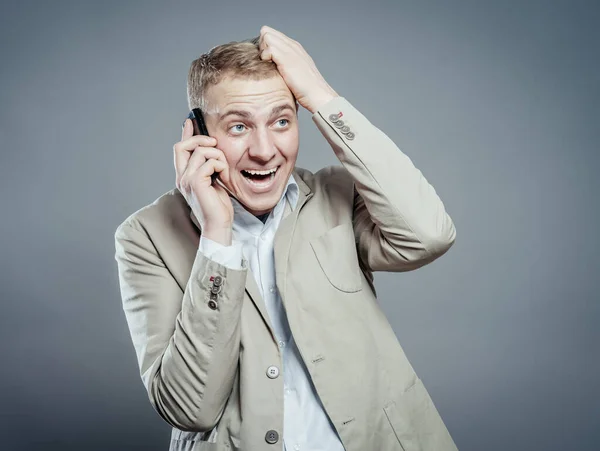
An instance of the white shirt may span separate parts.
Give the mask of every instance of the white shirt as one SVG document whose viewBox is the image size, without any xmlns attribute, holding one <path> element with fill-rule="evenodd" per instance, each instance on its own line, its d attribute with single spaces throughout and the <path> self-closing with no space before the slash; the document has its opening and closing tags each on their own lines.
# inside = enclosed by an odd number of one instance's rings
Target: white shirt
<svg viewBox="0 0 600 451">
<path fill-rule="evenodd" d="M 231 198 L 234 209 L 233 237 L 231 246 L 224 246 L 209 239 L 201 236 L 198 250 L 208 258 L 233 269 L 242 269 L 242 256 L 248 262 L 266 306 L 277 339 L 282 352 L 284 387 L 284 428 L 283 437 L 285 451 L 345 451 L 343 446 L 320 401 L 294 340 L 288 323 L 287 316 L 275 283 L 274 250 L 273 246 L 275 234 L 282 219 L 286 200 L 293 211 L 296 206 L 298 198 L 298 186 L 292 174 L 281 198 L 269 215 L 264 224 L 255 216 L 249 212 L 236 200 Z"/>
</svg>

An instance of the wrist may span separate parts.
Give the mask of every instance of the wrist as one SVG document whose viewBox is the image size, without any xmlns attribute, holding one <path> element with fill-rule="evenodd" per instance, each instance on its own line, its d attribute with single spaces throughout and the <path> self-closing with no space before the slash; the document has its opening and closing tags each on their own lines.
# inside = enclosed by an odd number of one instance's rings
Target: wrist
<svg viewBox="0 0 600 451">
<path fill-rule="evenodd" d="M 232 229 L 231 225 L 228 226 L 214 227 L 210 226 L 206 226 L 202 231 L 202 235 L 211 240 L 220 244 L 224 246 L 232 246 Z"/>
<path fill-rule="evenodd" d="M 328 86 L 327 88 L 312 97 L 310 102 L 311 108 L 310 106 L 309 110 L 312 115 L 333 99 L 339 96 L 332 88 Z"/>
</svg>

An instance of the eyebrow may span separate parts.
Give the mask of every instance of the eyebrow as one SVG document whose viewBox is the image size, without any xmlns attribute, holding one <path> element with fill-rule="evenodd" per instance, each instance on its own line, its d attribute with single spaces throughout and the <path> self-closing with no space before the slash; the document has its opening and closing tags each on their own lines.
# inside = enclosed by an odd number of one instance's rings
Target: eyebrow
<svg viewBox="0 0 600 451">
<path fill-rule="evenodd" d="M 250 119 L 253 115 L 249 112 L 244 110 L 230 110 L 220 115 L 218 121 L 220 122 L 228 116 L 233 115 L 242 117 L 246 119 Z M 283 104 L 273 108 L 268 117 L 272 117 L 277 115 L 286 110 L 290 110 L 292 112 L 296 112 L 295 108 L 288 104 Z"/>
</svg>

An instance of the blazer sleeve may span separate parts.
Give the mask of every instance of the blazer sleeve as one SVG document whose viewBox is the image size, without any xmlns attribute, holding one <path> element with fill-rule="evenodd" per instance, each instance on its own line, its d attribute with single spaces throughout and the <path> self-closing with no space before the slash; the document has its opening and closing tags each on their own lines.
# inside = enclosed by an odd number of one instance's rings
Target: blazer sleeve
<svg viewBox="0 0 600 451">
<path fill-rule="evenodd" d="M 354 180 L 354 209 L 353 224 L 360 263 L 373 271 L 406 271 L 416 269 L 431 262 L 445 253 L 455 241 L 456 231 L 452 220 L 445 210 L 444 205 L 434 189 L 412 162 L 394 143 L 389 137 L 376 127 L 343 97 L 335 97 L 313 114 L 312 119 L 331 146 L 335 154 Z"/>
<path fill-rule="evenodd" d="M 240 339 L 240 319 L 247 269 L 232 269 L 207 258 L 201 251 L 197 252 L 186 287 L 183 291 L 161 259 L 151 239 L 140 224 L 122 223 L 115 232 L 116 259 L 123 307 L 138 361 L 141 376 L 152 406 L 167 423 L 181 430 L 203 432 L 211 429 L 218 423 L 231 392 L 238 367 Z M 221 277 L 216 298 L 217 309 L 210 308 L 211 292 L 216 276 Z"/>
</svg>

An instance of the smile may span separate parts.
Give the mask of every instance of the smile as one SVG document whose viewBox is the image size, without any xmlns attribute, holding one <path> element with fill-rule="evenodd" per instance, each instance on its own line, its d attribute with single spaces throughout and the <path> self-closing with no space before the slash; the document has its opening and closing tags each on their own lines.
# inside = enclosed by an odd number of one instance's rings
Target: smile
<svg viewBox="0 0 600 451">
<path fill-rule="evenodd" d="M 254 170 L 250 169 L 246 170 L 241 170 L 244 180 L 253 188 L 252 190 L 256 192 L 261 192 L 266 191 L 272 186 L 279 168 L 279 166 L 274 168 L 266 170 Z"/>
</svg>

